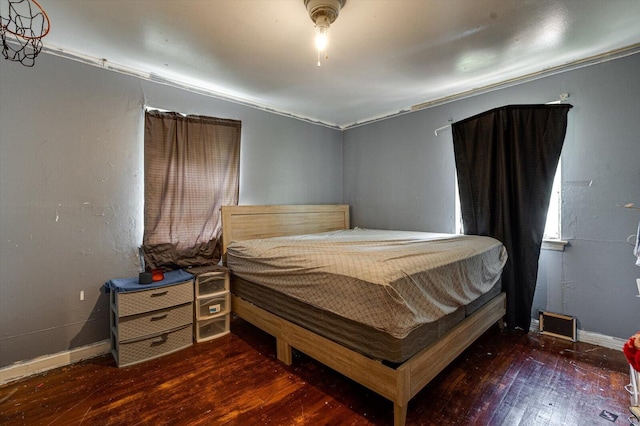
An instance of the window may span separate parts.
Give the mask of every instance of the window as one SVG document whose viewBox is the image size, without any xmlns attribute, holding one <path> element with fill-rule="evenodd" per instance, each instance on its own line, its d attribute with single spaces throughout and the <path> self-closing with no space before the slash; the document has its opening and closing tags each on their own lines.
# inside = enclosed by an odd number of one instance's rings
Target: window
<svg viewBox="0 0 640 426">
<path fill-rule="evenodd" d="M 186 116 L 172 112 L 146 111 L 145 116 L 144 141 L 144 188 L 145 194 L 144 217 L 144 231 L 142 249 L 146 265 L 150 268 L 164 267 L 168 269 L 217 264 L 220 258 L 220 243 L 221 227 L 219 210 L 222 205 L 235 205 L 238 201 L 239 177 L 240 121 L 200 116 Z"/>
<path fill-rule="evenodd" d="M 544 233 L 543 240 L 561 243 L 564 247 L 564 242 L 560 242 L 561 236 L 561 159 L 558 164 L 554 178 L 550 201 Z M 460 234 L 464 233 L 457 177 L 456 174 L 455 185 L 455 233 Z M 560 249 L 543 243 L 543 248 L 554 249 Z"/>
</svg>

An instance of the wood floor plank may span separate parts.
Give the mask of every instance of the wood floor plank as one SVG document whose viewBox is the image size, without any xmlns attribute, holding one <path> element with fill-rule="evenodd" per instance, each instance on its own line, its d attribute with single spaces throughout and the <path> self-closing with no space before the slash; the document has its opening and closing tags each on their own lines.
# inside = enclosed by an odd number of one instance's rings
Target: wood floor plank
<svg viewBox="0 0 640 426">
<path fill-rule="evenodd" d="M 292 365 L 286 366 L 277 360 L 275 339 L 237 317 L 232 322 L 232 333 L 217 340 L 201 343 L 167 356 L 131 367 L 118 368 L 109 354 L 0 386 L 0 425 L 366 425 L 387 425 L 393 422 L 393 403 L 383 398 L 297 351 L 293 352 Z M 628 366 L 621 352 L 581 343 L 574 343 L 532 333 L 501 331 L 496 327 L 489 330 L 409 402 L 407 425 L 616 425 L 598 416 L 603 409 L 620 416 L 619 425 L 627 418 L 629 397 L 622 387 L 628 383 Z"/>
</svg>

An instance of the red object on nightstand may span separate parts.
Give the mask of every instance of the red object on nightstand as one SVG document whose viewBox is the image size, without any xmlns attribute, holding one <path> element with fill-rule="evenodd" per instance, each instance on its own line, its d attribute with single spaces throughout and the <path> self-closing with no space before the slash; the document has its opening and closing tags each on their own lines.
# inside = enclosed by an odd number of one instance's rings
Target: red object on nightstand
<svg viewBox="0 0 640 426">
<path fill-rule="evenodd" d="M 152 279 L 154 282 L 163 280 L 164 278 L 164 273 L 162 269 L 153 269 L 152 272 Z"/>
</svg>

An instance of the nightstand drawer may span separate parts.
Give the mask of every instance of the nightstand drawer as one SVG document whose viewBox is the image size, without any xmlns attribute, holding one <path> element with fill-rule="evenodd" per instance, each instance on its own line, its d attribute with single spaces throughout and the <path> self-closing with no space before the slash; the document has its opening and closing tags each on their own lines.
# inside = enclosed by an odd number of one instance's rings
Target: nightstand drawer
<svg viewBox="0 0 640 426">
<path fill-rule="evenodd" d="M 201 298 L 196 300 L 196 307 L 195 305 L 197 319 L 207 319 L 227 312 L 230 306 L 229 299 L 229 292 L 224 292 L 211 297 Z"/>
<path fill-rule="evenodd" d="M 193 323 L 193 307 L 191 302 L 178 306 L 140 314 L 126 316 L 119 318 L 115 317 L 113 322 L 117 324 L 117 334 L 120 341 L 138 338 L 146 335 L 150 335 L 175 328 L 184 325 Z"/>
<path fill-rule="evenodd" d="M 192 345 L 193 334 L 192 325 L 190 324 L 177 329 L 171 330 L 161 334 L 143 339 L 126 342 L 113 341 L 112 344 L 114 349 L 113 353 L 119 367 L 127 366 L 159 357 L 179 350 Z"/>
<path fill-rule="evenodd" d="M 210 272 L 201 274 L 196 277 L 195 286 L 196 298 L 204 297 L 225 291 L 229 289 L 228 277 L 227 273 L 221 271 L 219 272 Z"/>
<path fill-rule="evenodd" d="M 196 325 L 196 341 L 201 342 L 213 339 L 230 333 L 229 324 L 230 319 L 229 314 L 223 314 L 219 316 L 208 320 L 199 321 Z"/>
<path fill-rule="evenodd" d="M 185 282 L 173 285 L 132 292 L 124 292 L 116 293 L 115 300 L 117 313 L 120 317 L 158 310 L 193 301 L 193 282 L 190 280 Z"/>
</svg>

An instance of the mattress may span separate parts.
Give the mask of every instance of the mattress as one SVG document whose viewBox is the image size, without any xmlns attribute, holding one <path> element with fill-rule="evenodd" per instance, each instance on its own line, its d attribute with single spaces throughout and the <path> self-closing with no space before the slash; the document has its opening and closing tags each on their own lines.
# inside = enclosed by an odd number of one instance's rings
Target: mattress
<svg viewBox="0 0 640 426">
<path fill-rule="evenodd" d="M 332 321 L 339 318 L 343 325 L 375 331 L 387 341 L 399 342 L 408 337 L 419 342 L 416 347 L 422 346 L 425 341 L 437 337 L 467 315 L 466 307 L 477 306 L 500 290 L 497 283 L 507 258 L 506 251 L 499 241 L 488 237 L 397 231 L 357 229 L 287 237 L 249 240 L 231 243 L 227 250 L 227 264 L 239 284 L 232 284 L 232 291 L 264 308 L 276 313 L 286 305 L 293 309 L 287 314 L 298 323 L 308 316 L 304 312 L 317 312 L 317 317 L 304 326 L 313 329 L 318 321 Z M 378 346 L 389 346 L 385 356 L 373 356 L 396 362 L 406 357 L 407 352 L 395 345 L 379 342 Z M 255 294 L 248 290 L 250 283 L 258 284 Z"/>
<path fill-rule="evenodd" d="M 454 326 L 501 292 L 501 281 L 496 282 L 492 288 L 469 305 L 463 306 L 434 322 L 424 324 L 416 328 L 403 338 L 396 338 L 371 326 L 348 319 L 293 298 L 257 283 L 250 282 L 236 276 L 231 275 L 231 292 L 261 308 L 370 358 L 380 360 L 391 366 L 402 363 L 441 337 Z"/>
</svg>

